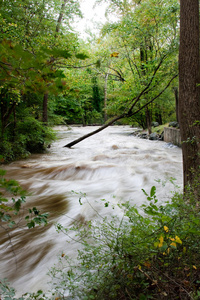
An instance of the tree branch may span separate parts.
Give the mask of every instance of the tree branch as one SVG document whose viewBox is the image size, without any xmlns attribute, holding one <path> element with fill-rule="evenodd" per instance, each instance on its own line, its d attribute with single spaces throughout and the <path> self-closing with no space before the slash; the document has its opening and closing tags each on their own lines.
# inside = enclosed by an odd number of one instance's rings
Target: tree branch
<svg viewBox="0 0 200 300">
<path fill-rule="evenodd" d="M 141 107 L 141 108 L 134 112 L 132 110 L 133 108 L 139 100 L 144 93 L 147 93 L 147 89 L 150 85 L 150 82 L 147 87 L 145 87 L 141 93 L 135 98 L 132 99 L 135 100 L 132 106 L 131 107 L 131 111 L 129 108 L 128 112 L 125 112 L 120 115 L 115 117 L 107 123 L 102 126 L 96 130 L 89 133 L 71 142 L 64 146 L 65 147 L 71 148 L 71 147 L 89 137 L 103 130 L 111 125 L 117 121 L 126 117 L 130 117 L 136 114 L 145 107 L 154 101 L 168 88 L 171 83 L 178 75 L 179 74 L 177 74 L 173 76 L 163 90 L 156 96 L 147 103 Z M 152 82 L 152 79 L 149 81 Z M 154 74 L 156 71 L 155 69 L 155 71 Z"/>
</svg>

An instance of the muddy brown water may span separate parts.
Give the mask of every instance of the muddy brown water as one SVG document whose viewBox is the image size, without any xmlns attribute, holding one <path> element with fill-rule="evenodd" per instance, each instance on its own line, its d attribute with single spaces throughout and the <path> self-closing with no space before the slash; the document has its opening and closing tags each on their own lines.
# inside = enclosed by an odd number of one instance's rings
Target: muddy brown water
<svg viewBox="0 0 200 300">
<path fill-rule="evenodd" d="M 173 188 L 168 179 L 172 177 L 176 177 L 176 184 L 182 187 L 182 156 L 181 149 L 161 141 L 152 141 L 139 139 L 132 134 L 134 129 L 128 126 L 112 126 L 76 145 L 71 149 L 62 147 L 67 143 L 97 128 L 95 127 L 71 127 L 71 130 L 63 126 L 56 127 L 58 139 L 52 146 L 46 154 L 34 155 L 27 159 L 14 162 L 1 168 L 7 170 L 7 178 L 17 179 L 29 194 L 26 200 L 26 207 L 36 207 L 42 212 L 49 212 L 49 226 L 26 229 L 21 222 L 17 229 L 10 230 L 8 239 L 7 232 L 1 229 L 0 233 L 1 241 L 0 249 L 1 253 L 0 278 L 7 278 L 20 295 L 28 291 L 33 293 L 39 289 L 49 290 L 47 271 L 57 262 L 57 257 L 63 252 L 74 258 L 78 248 L 75 243 L 68 245 L 66 236 L 56 232 L 54 224 L 58 222 L 67 227 L 75 220 L 92 220 L 98 217 L 95 210 L 103 216 L 107 214 L 121 214 L 119 207 L 115 210 L 104 207 L 100 199 L 105 199 L 116 205 L 120 201 L 128 201 L 138 206 L 145 202 L 146 198 L 141 190 L 143 188 L 148 192 L 154 184 L 157 188 L 157 194 L 159 201 L 167 200 L 171 195 Z M 82 198 L 83 206 L 79 202 L 79 192 L 86 193 L 87 201 Z M 157 181 L 167 180 L 164 189 Z M 93 210 L 88 202 L 95 208 Z"/>
</svg>

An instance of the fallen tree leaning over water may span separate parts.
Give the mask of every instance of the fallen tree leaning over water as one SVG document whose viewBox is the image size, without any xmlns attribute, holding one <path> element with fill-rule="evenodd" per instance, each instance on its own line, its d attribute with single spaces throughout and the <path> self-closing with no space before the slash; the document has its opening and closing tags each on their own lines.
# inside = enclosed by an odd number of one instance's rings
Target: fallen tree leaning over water
<svg viewBox="0 0 200 300">
<path fill-rule="evenodd" d="M 121 114 L 120 115 L 115 117 L 102 126 L 96 130 L 89 133 L 71 142 L 64 146 L 70 148 L 78 143 L 91 136 L 103 130 L 111 125 L 117 121 L 124 118 L 128 118 L 136 114 L 158 98 L 169 86 L 174 79 L 178 76 L 178 74 L 174 75 L 163 89 L 154 97 L 136 111 L 133 111 L 133 109 L 139 101 L 140 100 L 142 96 L 146 95 L 156 86 L 151 87 L 154 78 L 156 73 L 161 65 L 165 57 L 164 56 L 155 70 L 147 86 L 142 90 L 138 96 L 134 97 L 131 101 L 130 107 Z"/>
</svg>

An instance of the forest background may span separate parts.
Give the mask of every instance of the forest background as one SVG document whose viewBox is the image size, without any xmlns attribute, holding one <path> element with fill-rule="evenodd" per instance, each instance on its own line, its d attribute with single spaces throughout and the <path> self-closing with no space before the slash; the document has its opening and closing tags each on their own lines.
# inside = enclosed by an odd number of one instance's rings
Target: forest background
<svg viewBox="0 0 200 300">
<path fill-rule="evenodd" d="M 29 153 L 43 151 L 50 142 L 53 136 L 49 129 L 52 125 L 65 124 L 100 125 L 119 115 L 125 114 L 117 124 L 128 124 L 150 129 L 152 121 L 162 124 L 176 120 L 176 104 L 178 85 L 177 76 L 178 70 L 179 8 L 179 1 L 137 1 L 111 2 L 108 8 L 107 15 L 116 13 L 118 18 L 116 22 L 108 22 L 102 26 L 100 34 L 96 35 L 91 33 L 87 41 L 81 40 L 73 30 L 72 26 L 74 18 L 81 17 L 81 13 L 78 1 L 16 1 L 1 1 L 0 15 L 1 19 L 1 42 L 0 73 L 1 87 L 0 93 L 1 131 L 0 151 L 4 160 L 8 161 L 29 155 Z"/>
</svg>

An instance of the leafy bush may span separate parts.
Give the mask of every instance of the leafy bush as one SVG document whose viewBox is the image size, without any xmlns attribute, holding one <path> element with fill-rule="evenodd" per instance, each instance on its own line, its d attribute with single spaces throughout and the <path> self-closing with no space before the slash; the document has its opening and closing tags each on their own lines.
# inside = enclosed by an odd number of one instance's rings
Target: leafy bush
<svg viewBox="0 0 200 300">
<path fill-rule="evenodd" d="M 22 120 L 24 121 L 19 121 L 17 126 L 15 130 L 15 135 L 8 133 L 0 143 L 0 152 L 3 157 L 4 162 L 9 162 L 21 158 L 25 158 L 32 153 L 40 153 L 44 151 L 48 146 L 55 138 L 55 134 L 52 129 L 46 126 L 42 123 L 32 117 L 27 117 Z"/>
<path fill-rule="evenodd" d="M 6 140 L 4 138 L 4 140 L 0 142 L 0 152 L 2 156 L 1 162 L 8 162 L 21 158 L 25 158 L 29 156 L 30 154 L 30 153 L 26 148 L 25 141 L 25 137 L 23 136 L 18 136 L 17 140 L 10 142 L 12 141 Z"/>
<path fill-rule="evenodd" d="M 63 297 L 68 290 L 73 299 L 169 299 L 199 299 L 200 293 L 200 210 L 196 202 L 176 194 L 171 201 L 160 205 L 156 197 L 156 188 L 153 186 L 149 195 L 144 191 L 149 202 L 138 209 L 127 203 L 120 205 L 124 212 L 124 217 L 106 217 L 98 222 L 89 222 L 81 228 L 79 223 L 68 229 L 64 228 L 59 223 L 56 229 L 70 235 L 71 231 L 76 233 L 77 241 L 81 241 L 82 249 L 78 251 L 77 259 L 73 261 L 62 253 L 59 259 L 59 264 L 52 269 L 50 274 L 54 280 L 55 291 Z"/>
<path fill-rule="evenodd" d="M 55 135 L 51 129 L 32 117 L 28 117 L 19 123 L 17 129 L 17 133 L 20 139 L 24 139 L 25 146 L 27 151 L 28 151 L 32 153 L 38 152 L 37 153 L 44 151 L 50 142 L 54 139 L 55 139 Z"/>
</svg>

